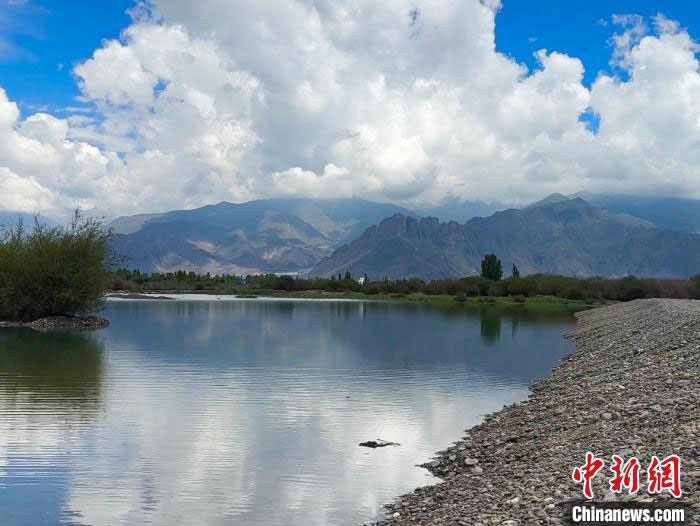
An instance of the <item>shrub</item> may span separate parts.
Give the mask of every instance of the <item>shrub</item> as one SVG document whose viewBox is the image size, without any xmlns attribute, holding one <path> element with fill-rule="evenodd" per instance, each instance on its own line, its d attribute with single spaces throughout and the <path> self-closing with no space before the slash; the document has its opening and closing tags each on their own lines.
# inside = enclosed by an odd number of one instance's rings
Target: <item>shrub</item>
<svg viewBox="0 0 700 526">
<path fill-rule="evenodd" d="M 573 285 L 576 285 L 577 279 L 560 276 L 548 275 L 537 276 L 536 283 L 536 291 L 538 294 L 556 296 L 562 297 L 567 289 Z"/>
<path fill-rule="evenodd" d="M 294 277 L 289 275 L 283 275 L 279 277 L 277 282 L 274 286 L 274 289 L 277 290 L 292 291 L 295 289 L 296 281 Z"/>
<path fill-rule="evenodd" d="M 570 300 L 584 300 L 585 296 L 582 290 L 578 287 L 569 287 L 564 293 L 564 297 Z"/>
<path fill-rule="evenodd" d="M 487 295 L 492 283 L 490 280 L 484 278 L 480 278 L 477 283 L 477 288 L 478 286 L 480 296 L 485 296 Z"/>
<path fill-rule="evenodd" d="M 460 303 L 464 303 L 466 300 L 466 294 L 462 292 L 457 292 L 454 296 L 454 301 Z"/>
<path fill-rule="evenodd" d="M 624 278 L 623 278 L 614 283 L 614 298 L 623 301 L 628 301 L 636 299 L 640 299 L 646 297 L 646 288 L 644 282 L 640 279 L 633 276 L 629 276 Z"/>
<path fill-rule="evenodd" d="M 700 274 L 696 274 L 690 278 L 690 280 L 694 287 L 699 288 L 700 288 Z"/>
<path fill-rule="evenodd" d="M 690 298 L 695 299 L 700 299 L 700 276 L 694 276 L 692 280 L 689 285 L 689 289 L 688 293 Z"/>
<path fill-rule="evenodd" d="M 535 292 L 537 287 L 535 281 L 530 278 L 515 278 L 508 281 L 507 288 L 508 294 L 513 295 L 531 296 Z"/>
<path fill-rule="evenodd" d="M 488 292 L 488 296 L 493 297 L 499 297 L 504 295 L 504 291 L 502 286 L 501 286 L 496 283 L 494 283 L 489 287 Z"/>
<path fill-rule="evenodd" d="M 110 284 L 110 268 L 117 260 L 109 245 L 111 233 L 100 220 L 83 218 L 77 211 L 72 222 L 67 228 L 45 226 L 36 222 L 32 230 L 27 230 L 21 221 L 14 227 L 4 233 L 0 239 L 0 319 L 16 321 L 32 321 L 46 316 L 82 314 L 100 309 L 104 292 Z"/>
<path fill-rule="evenodd" d="M 465 293 L 467 297 L 475 297 L 479 296 L 479 291 L 478 287 L 474 286 L 469 286 L 468 288 L 467 286 Z"/>
<path fill-rule="evenodd" d="M 517 303 L 525 303 L 525 297 L 521 295 L 517 295 L 513 297 L 513 300 Z"/>
</svg>

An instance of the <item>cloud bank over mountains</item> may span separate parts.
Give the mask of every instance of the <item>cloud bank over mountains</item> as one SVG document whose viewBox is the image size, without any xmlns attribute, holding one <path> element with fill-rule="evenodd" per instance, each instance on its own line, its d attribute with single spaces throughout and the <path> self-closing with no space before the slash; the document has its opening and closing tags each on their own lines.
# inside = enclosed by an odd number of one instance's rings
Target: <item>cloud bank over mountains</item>
<svg viewBox="0 0 700 526">
<path fill-rule="evenodd" d="M 74 67 L 83 106 L 53 116 L 42 112 L 24 117 L 0 88 L 0 208 L 64 215 L 71 207 L 95 208 L 112 215 L 190 207 L 223 200 L 239 202 L 255 198 L 294 195 L 318 197 L 359 196 L 409 205 L 437 203 L 448 196 L 521 203 L 555 192 L 596 191 L 654 193 L 700 197 L 700 79 L 697 44 L 679 24 L 660 15 L 649 21 L 629 14 L 612 17 L 619 31 L 611 38 L 611 74 L 600 74 L 589 89 L 582 82 L 584 66 L 579 59 L 549 49 L 536 52 L 540 67 L 533 72 L 495 49 L 494 33 L 499 2 L 486 0 L 282 1 L 155 0 L 132 9 L 132 23 L 117 40 L 106 40 L 90 59 Z M 597 123 L 595 127 L 581 120 L 582 114 Z"/>
</svg>

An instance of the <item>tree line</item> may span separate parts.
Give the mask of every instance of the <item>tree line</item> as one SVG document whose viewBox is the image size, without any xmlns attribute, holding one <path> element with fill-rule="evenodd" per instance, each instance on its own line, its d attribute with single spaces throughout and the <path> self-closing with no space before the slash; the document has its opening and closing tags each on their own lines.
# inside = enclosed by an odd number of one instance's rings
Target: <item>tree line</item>
<svg viewBox="0 0 700 526">
<path fill-rule="evenodd" d="M 451 279 L 444 279 L 427 282 L 418 278 L 366 280 L 362 284 L 348 272 L 326 278 L 271 274 L 249 275 L 244 276 L 199 274 L 184 271 L 150 274 L 123 269 L 113 273 L 111 289 L 117 291 L 194 291 L 227 294 L 261 294 L 267 291 L 293 292 L 322 291 L 333 293 L 361 293 L 369 296 L 382 295 L 405 295 L 419 293 L 430 295 L 452 295 L 458 302 L 470 297 L 507 297 L 524 298 L 534 296 L 548 296 L 571 300 L 604 300 L 623 301 L 655 297 L 700 299 L 700 275 L 687 280 L 675 279 L 641 278 L 632 276 L 614 279 L 600 277 L 580 278 L 543 274 L 522 276 L 514 264 L 509 277 L 504 278 L 500 263 L 490 259 L 482 268 L 482 275 Z"/>
</svg>

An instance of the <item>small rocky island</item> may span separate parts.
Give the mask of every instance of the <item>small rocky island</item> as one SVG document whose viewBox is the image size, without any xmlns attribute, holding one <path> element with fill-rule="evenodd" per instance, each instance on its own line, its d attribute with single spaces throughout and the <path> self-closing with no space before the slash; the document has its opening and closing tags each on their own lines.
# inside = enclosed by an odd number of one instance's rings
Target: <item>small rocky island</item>
<svg viewBox="0 0 700 526">
<path fill-rule="evenodd" d="M 608 486 L 608 472 L 592 479 L 595 501 L 663 502 L 686 506 L 686 524 L 700 524 L 700 338 L 700 301 L 652 299 L 629 302 L 577 313 L 577 328 L 568 336 L 576 342 L 576 351 L 564 358 L 548 377 L 533 384 L 531 398 L 487 416 L 484 422 L 467 431 L 463 438 L 423 466 L 445 482 L 420 488 L 387 506 L 390 513 L 381 525 L 527 525 L 568 524 L 568 506 L 584 500 L 580 486 L 571 480 L 572 468 L 583 464 L 587 450 L 607 460 L 606 471 L 613 453 L 625 458 L 636 456 L 645 470 L 652 456 L 678 455 L 682 458 L 681 485 L 683 496 L 677 501 L 668 493 L 650 496 L 644 484 L 636 495 L 612 494 Z"/>
<path fill-rule="evenodd" d="M 0 327 L 24 327 L 43 331 L 60 330 L 89 330 L 102 328 L 110 325 L 107 320 L 91 314 L 97 312 L 102 308 L 105 294 L 111 281 L 110 272 L 120 260 L 111 247 L 112 230 L 95 218 L 85 217 L 77 210 L 68 226 L 49 226 L 36 220 L 32 228 L 26 228 L 20 218 L 14 226 L 0 229 Z"/>
<path fill-rule="evenodd" d="M 53 316 L 41 318 L 30 322 L 7 322 L 9 321 L 0 322 L 0 327 L 30 328 L 36 330 L 42 331 L 65 330 L 94 330 L 104 328 L 109 326 L 109 321 L 103 318 L 92 315 L 83 317 L 77 316 Z"/>
</svg>

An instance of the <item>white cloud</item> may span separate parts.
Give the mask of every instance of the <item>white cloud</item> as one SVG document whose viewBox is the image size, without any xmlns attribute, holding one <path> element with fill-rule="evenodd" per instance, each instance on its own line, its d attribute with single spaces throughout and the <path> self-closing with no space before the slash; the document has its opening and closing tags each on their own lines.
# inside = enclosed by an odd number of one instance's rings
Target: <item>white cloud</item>
<svg viewBox="0 0 700 526">
<path fill-rule="evenodd" d="M 536 52 L 541 67 L 532 72 L 494 49 L 494 27 L 499 2 L 388 0 L 384 2 L 283 0 L 272 2 L 155 0 L 134 10 L 134 20 L 118 40 L 108 41 L 74 71 L 85 102 L 96 110 L 87 119 L 68 111 L 66 120 L 39 113 L 21 120 L 15 105 L 0 94 L 0 165 L 31 185 L 12 184 L 13 194 L 28 193 L 23 206 L 36 206 L 32 183 L 48 193 L 51 214 L 79 204 L 114 214 L 196 206 L 225 199 L 237 201 L 274 195 L 361 196 L 405 203 L 436 202 L 450 194 L 467 198 L 526 201 L 552 191 L 605 190 L 647 193 L 660 192 L 699 196 L 700 93 L 696 42 L 675 22 L 658 15 L 651 24 L 637 15 L 615 15 L 613 23 L 623 28 L 611 38 L 611 62 L 621 76 L 601 75 L 589 89 L 582 84 L 584 66 L 579 59 L 546 49 Z M 588 108 L 600 118 L 600 131 L 594 136 L 578 118 Z"/>
<path fill-rule="evenodd" d="M 0 167 L 0 209 L 35 212 L 52 208 L 54 204 L 53 197 L 49 191 L 31 178 L 21 177 L 4 167 Z"/>
</svg>

